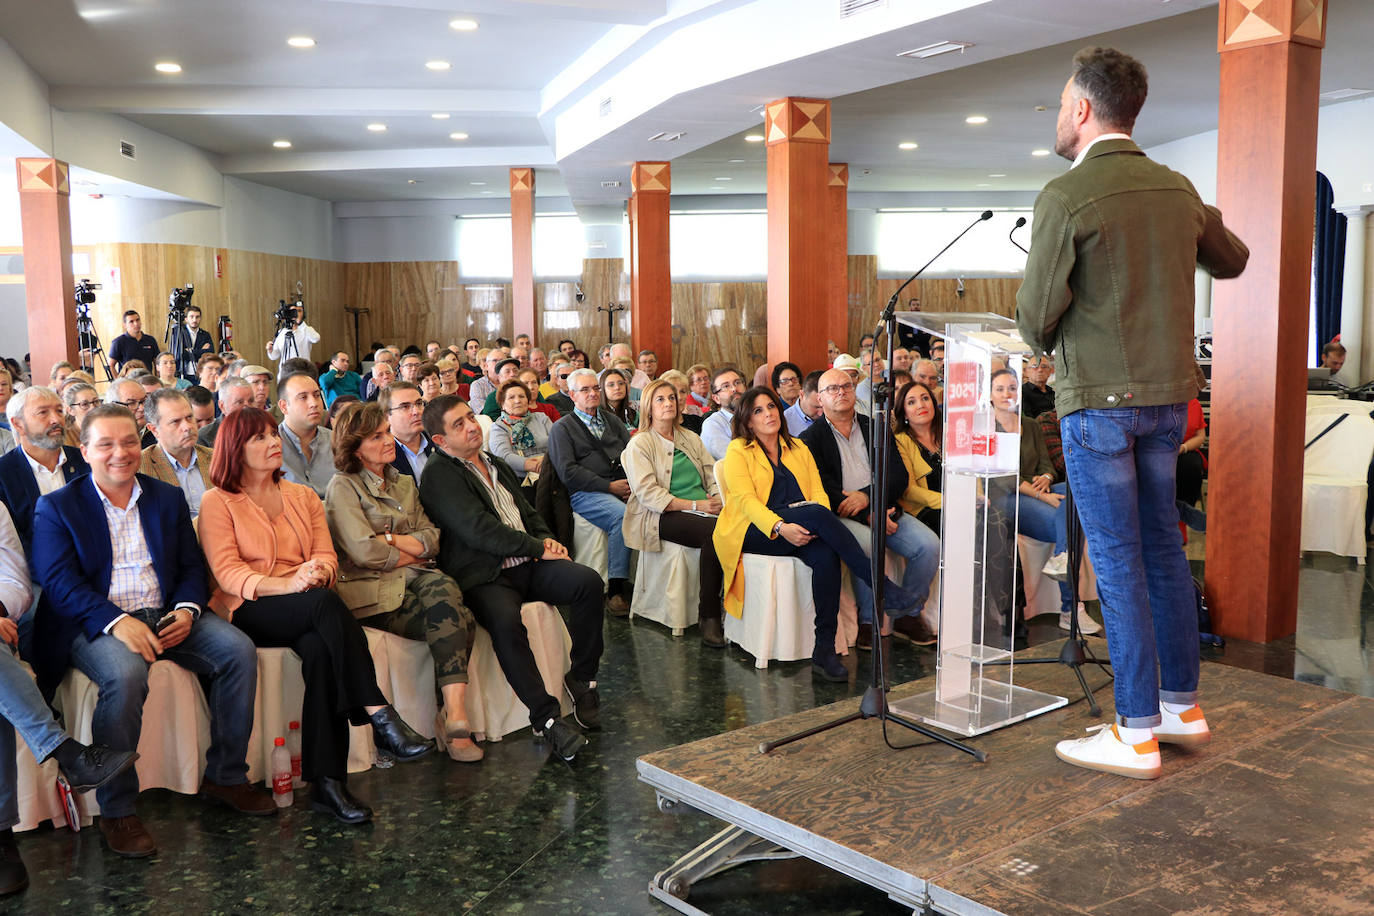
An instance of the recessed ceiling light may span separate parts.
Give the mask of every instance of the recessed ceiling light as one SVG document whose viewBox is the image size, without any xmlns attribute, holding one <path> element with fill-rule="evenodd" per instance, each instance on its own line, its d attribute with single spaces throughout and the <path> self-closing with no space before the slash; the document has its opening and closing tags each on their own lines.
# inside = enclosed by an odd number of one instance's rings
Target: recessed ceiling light
<svg viewBox="0 0 1374 916">
<path fill-rule="evenodd" d="M 729 163 L 743 163 L 747 161 L 743 159 L 730 159 L 726 161 Z"/>
<path fill-rule="evenodd" d="M 981 115 L 971 115 L 966 118 L 966 123 L 972 125 L 979 125 L 988 123 L 988 117 Z"/>
<path fill-rule="evenodd" d="M 182 72 L 182 67 L 178 63 L 172 62 L 159 62 L 155 64 L 155 71 L 166 74 L 177 74 Z"/>
<path fill-rule="evenodd" d="M 469 135 L 464 132 L 452 132 L 449 136 L 451 140 L 460 141 L 468 139 Z"/>
<path fill-rule="evenodd" d="M 478 30 L 478 24 L 475 20 L 468 18 L 459 18 L 450 21 L 449 25 L 453 30 L 468 32 Z"/>
<path fill-rule="evenodd" d="M 450 118 L 450 114 L 445 112 L 436 112 L 431 114 L 431 118 L 437 120 L 442 120 Z"/>
<path fill-rule="evenodd" d="M 426 62 L 425 67 L 433 71 L 448 71 L 451 67 L 450 62 L 441 60 L 433 60 Z"/>
<path fill-rule="evenodd" d="M 765 138 L 762 134 L 752 133 L 745 135 L 744 140 L 752 143 L 763 142 Z"/>
<path fill-rule="evenodd" d="M 1049 149 L 1040 149 L 1032 150 L 1031 155 L 1035 157 L 1045 157 L 1050 155 L 1051 151 Z"/>
<path fill-rule="evenodd" d="M 899 53 L 896 56 L 920 59 L 925 59 L 956 51 L 961 53 L 965 50 L 974 46 L 972 43 L 959 41 L 941 41 Z"/>
<path fill-rule="evenodd" d="M 468 183 L 472 186 L 485 186 L 487 183 L 484 181 L 471 181 Z"/>
<path fill-rule="evenodd" d="M 293 48 L 306 49 L 316 47 L 316 40 L 307 36 L 294 36 L 287 39 L 287 44 Z"/>
<path fill-rule="evenodd" d="M 715 190 L 722 190 L 725 188 L 722 186 L 716 185 L 718 186 L 710 186 L 710 188 L 708 189 Z"/>
<path fill-rule="evenodd" d="M 987 176 L 990 178 L 1003 178 L 1007 177 L 1005 173 L 991 173 Z"/>
<path fill-rule="evenodd" d="M 480 193 L 484 195 L 489 195 L 494 194 L 494 191 L 490 190 L 484 190 L 480 192 Z"/>
<path fill-rule="evenodd" d="M 383 132 L 387 130 L 387 126 L 382 123 L 371 123 L 367 125 L 367 130 L 373 132 Z"/>
<path fill-rule="evenodd" d="M 275 140 L 272 145 L 278 149 L 288 149 L 292 147 L 292 143 L 288 140 Z"/>
<path fill-rule="evenodd" d="M 731 181 L 733 178 L 726 176 L 718 176 L 712 180 L 719 181 Z"/>
<path fill-rule="evenodd" d="M 918 144 L 916 142 L 906 141 L 898 144 L 899 150 L 914 150 L 918 148 Z"/>
<path fill-rule="evenodd" d="M 412 179 L 407 179 L 407 183 L 411 185 L 416 185 L 414 184 L 422 183 L 423 180 L 419 179 L 415 179 L 411 178 Z"/>
</svg>

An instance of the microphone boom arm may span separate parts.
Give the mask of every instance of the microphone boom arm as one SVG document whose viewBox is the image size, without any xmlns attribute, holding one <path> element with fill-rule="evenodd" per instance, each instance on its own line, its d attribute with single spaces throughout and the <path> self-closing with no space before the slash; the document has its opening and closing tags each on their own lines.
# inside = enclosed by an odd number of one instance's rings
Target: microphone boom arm
<svg viewBox="0 0 1374 916">
<path fill-rule="evenodd" d="M 919 277 L 930 265 L 947 251 L 975 226 L 981 222 L 991 219 L 993 215 L 992 210 L 986 210 L 972 223 L 968 226 L 902 284 L 892 295 L 887 306 L 880 317 L 880 323 L 884 324 L 895 312 L 895 308 L 901 294 L 909 284 Z"/>
</svg>

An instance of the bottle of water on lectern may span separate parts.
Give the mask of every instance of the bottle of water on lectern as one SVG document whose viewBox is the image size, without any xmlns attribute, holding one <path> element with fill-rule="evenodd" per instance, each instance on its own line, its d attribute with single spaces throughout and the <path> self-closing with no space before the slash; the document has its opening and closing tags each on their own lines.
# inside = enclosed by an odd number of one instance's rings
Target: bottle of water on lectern
<svg viewBox="0 0 1374 916">
<path fill-rule="evenodd" d="M 274 747 L 270 757 L 271 773 L 271 784 L 274 802 L 279 807 L 286 807 L 291 806 L 294 800 L 290 759 L 289 754 L 285 746 L 285 738 L 277 737 L 274 741 Z"/>
<path fill-rule="evenodd" d="M 305 787 L 301 774 L 302 741 L 299 721 L 290 721 L 286 745 L 290 759 L 290 766 L 294 788 L 299 789 Z"/>
</svg>

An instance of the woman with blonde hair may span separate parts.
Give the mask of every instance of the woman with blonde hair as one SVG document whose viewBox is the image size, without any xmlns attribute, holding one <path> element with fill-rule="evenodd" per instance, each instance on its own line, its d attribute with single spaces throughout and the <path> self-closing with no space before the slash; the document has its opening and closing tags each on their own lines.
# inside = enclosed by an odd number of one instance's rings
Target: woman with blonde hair
<svg viewBox="0 0 1374 916">
<path fill-rule="evenodd" d="M 713 461 L 699 437 L 683 427 L 677 384 L 665 376 L 648 384 L 642 394 L 639 415 L 639 434 L 632 437 L 621 456 L 631 491 L 626 504 L 623 529 L 627 548 L 658 553 L 664 540 L 700 550 L 700 594 L 698 614 L 703 644 L 717 648 L 724 646 L 721 599 L 724 575 L 712 539 L 722 504 L 714 476 Z"/>
</svg>

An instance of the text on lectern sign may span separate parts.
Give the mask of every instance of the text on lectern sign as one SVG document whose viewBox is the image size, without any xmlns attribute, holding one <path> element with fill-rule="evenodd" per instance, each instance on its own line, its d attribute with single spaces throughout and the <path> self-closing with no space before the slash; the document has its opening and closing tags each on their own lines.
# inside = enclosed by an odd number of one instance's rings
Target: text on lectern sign
<svg viewBox="0 0 1374 916">
<path fill-rule="evenodd" d="M 947 436 L 946 449 L 950 457 L 970 456 L 973 452 L 973 419 L 978 397 L 980 366 L 976 361 L 957 361 L 946 364 L 946 389 L 945 393 Z"/>
</svg>

